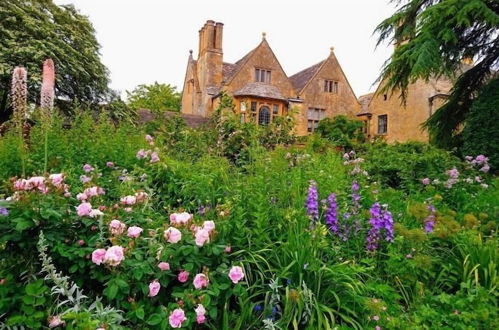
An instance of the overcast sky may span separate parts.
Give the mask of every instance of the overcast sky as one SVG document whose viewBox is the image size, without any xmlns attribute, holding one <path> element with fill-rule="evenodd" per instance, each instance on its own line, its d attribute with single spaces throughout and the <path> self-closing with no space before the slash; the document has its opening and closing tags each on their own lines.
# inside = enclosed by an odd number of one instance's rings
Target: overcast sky
<svg viewBox="0 0 499 330">
<path fill-rule="evenodd" d="M 223 49 L 225 62 L 235 62 L 261 42 L 262 32 L 266 32 L 268 41 L 288 76 L 289 76 L 328 57 L 330 47 L 334 46 L 336 55 L 357 96 L 373 91 L 373 84 L 383 63 L 390 55 L 393 49 L 392 45 L 382 45 L 375 50 L 376 37 L 371 34 L 378 23 L 393 13 L 394 9 L 388 0 L 197 0 L 170 1 L 163 0 L 54 0 L 58 4 L 74 4 L 94 25 L 101 48 L 102 62 L 110 69 L 111 87 L 122 92 L 129 90 L 140 84 L 157 82 L 173 84 L 182 90 L 189 49 L 193 50 L 196 58 L 198 43 L 198 32 L 208 18 L 224 24 Z"/>
</svg>

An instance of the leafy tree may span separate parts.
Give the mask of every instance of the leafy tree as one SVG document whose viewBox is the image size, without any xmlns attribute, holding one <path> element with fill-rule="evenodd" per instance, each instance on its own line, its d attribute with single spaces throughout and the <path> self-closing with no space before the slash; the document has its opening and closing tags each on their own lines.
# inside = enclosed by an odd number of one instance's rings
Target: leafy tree
<svg viewBox="0 0 499 330">
<path fill-rule="evenodd" d="M 127 92 L 128 103 L 131 108 L 136 109 L 145 108 L 157 113 L 165 111 L 180 111 L 181 97 L 180 93 L 176 91 L 176 87 L 168 84 L 162 84 L 155 82 L 154 84 L 150 85 L 143 84 L 138 86 L 131 92 Z"/>
<path fill-rule="evenodd" d="M 57 6 L 50 0 L 9 0 L 0 2 L 0 120 L 8 118 L 9 114 L 8 93 L 12 71 L 15 66 L 24 66 L 28 69 L 29 91 L 30 102 L 34 102 L 38 99 L 41 82 L 42 62 L 49 57 L 54 60 L 56 68 L 56 97 L 62 99 L 85 104 L 96 104 L 101 101 L 108 91 L 108 73 L 106 68 L 101 62 L 99 55 L 99 45 L 95 37 L 95 31 L 88 18 L 80 14 L 73 5 Z"/>
<path fill-rule="evenodd" d="M 333 142 L 338 146 L 346 148 L 351 148 L 354 142 L 360 142 L 364 140 L 364 135 L 361 130 L 364 122 L 357 120 L 350 120 L 345 116 L 341 115 L 333 118 L 326 118 L 320 121 L 318 126 L 317 131 L 321 136 Z"/>
<path fill-rule="evenodd" d="M 492 168 L 496 170 L 499 169 L 499 102 L 499 77 L 492 81 L 482 90 L 472 106 L 469 114 L 466 120 L 466 124 L 463 130 L 463 146 L 462 150 L 464 154 L 475 156 L 482 154 L 489 157 Z"/>
<path fill-rule="evenodd" d="M 397 11 L 378 26 L 375 31 L 379 34 L 378 44 L 384 41 L 391 41 L 398 45 L 391 58 L 384 66 L 380 78 L 384 79 L 383 91 L 401 92 L 401 98 L 405 100 L 409 84 L 419 79 L 427 80 L 431 77 L 449 76 L 456 79 L 447 103 L 435 112 L 424 125 L 429 131 L 435 143 L 443 147 L 453 147 L 459 139 L 459 131 L 471 107 L 473 99 L 481 88 L 489 83 L 495 67 L 497 69 L 499 54 L 499 1 L 495 0 L 391 0 L 398 5 Z M 468 70 L 463 70 L 462 59 L 475 59 L 476 64 Z"/>
</svg>

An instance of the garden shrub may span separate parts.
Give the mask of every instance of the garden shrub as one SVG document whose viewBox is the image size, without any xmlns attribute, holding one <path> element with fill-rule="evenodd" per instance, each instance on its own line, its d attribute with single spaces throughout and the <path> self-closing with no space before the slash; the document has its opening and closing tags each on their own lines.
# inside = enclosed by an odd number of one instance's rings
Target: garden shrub
<svg viewBox="0 0 499 330">
<path fill-rule="evenodd" d="M 352 148 L 353 146 L 365 141 L 365 134 L 362 132 L 363 122 L 359 120 L 352 120 L 343 115 L 340 115 L 333 118 L 326 118 L 320 121 L 316 132 L 322 137 L 332 141 L 335 145 L 348 150 Z"/>
<path fill-rule="evenodd" d="M 466 119 L 462 134 L 463 144 L 461 151 L 463 155 L 467 155 L 474 156 L 483 155 L 487 156 L 490 160 L 491 167 L 495 170 L 499 170 L 499 115 L 498 111 L 499 107 L 499 79 L 497 78 L 488 84 L 480 93 L 474 102 Z"/>
</svg>

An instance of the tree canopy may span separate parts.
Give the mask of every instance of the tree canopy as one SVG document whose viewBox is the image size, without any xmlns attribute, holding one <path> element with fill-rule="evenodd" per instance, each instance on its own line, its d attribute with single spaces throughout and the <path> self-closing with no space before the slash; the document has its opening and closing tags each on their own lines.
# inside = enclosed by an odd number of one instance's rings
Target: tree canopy
<svg viewBox="0 0 499 330">
<path fill-rule="evenodd" d="M 28 69 L 29 92 L 30 102 L 36 102 L 39 95 L 43 60 L 50 58 L 55 62 L 56 72 L 56 80 L 55 93 L 57 98 L 88 104 L 94 104 L 100 101 L 108 92 L 108 73 L 106 68 L 101 62 L 99 55 L 99 45 L 95 36 L 95 31 L 88 18 L 80 14 L 73 5 L 57 6 L 50 0 L 11 0 L 0 2 L 0 114 L 5 118 L 5 111 L 8 106 L 7 101 L 11 73 L 15 66 L 24 66 Z"/>
<path fill-rule="evenodd" d="M 138 109 L 143 108 L 148 109 L 154 112 L 173 111 L 179 111 L 181 103 L 181 96 L 179 92 L 177 92 L 176 87 L 168 84 L 163 84 L 156 82 L 150 85 L 143 84 L 138 86 L 131 92 L 127 91 L 127 101 L 129 106 L 133 109 Z"/>
<path fill-rule="evenodd" d="M 433 77 L 452 77 L 455 82 L 447 103 L 435 112 L 425 124 L 434 142 L 443 147 L 452 147 L 459 139 L 460 129 L 479 90 L 489 83 L 498 65 L 499 53 L 499 1 L 495 0 L 393 0 L 398 6 L 397 11 L 378 26 L 375 32 L 379 34 L 378 44 L 387 41 L 394 42 L 397 46 L 390 60 L 386 62 L 379 79 L 384 81 L 383 91 L 399 92 L 404 101 L 409 84 L 419 79 L 427 80 Z M 473 59 L 475 64 L 467 68 L 462 61 L 467 59 Z"/>
</svg>

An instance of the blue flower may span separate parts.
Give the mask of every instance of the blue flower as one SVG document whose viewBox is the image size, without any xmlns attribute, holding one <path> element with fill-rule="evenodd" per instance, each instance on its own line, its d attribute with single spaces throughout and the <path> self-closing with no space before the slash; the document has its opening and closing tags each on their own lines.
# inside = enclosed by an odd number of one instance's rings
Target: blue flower
<svg viewBox="0 0 499 330">
<path fill-rule="evenodd" d="M 255 305 L 254 307 L 254 311 L 257 312 L 261 312 L 262 310 L 262 306 L 260 305 Z"/>
</svg>

